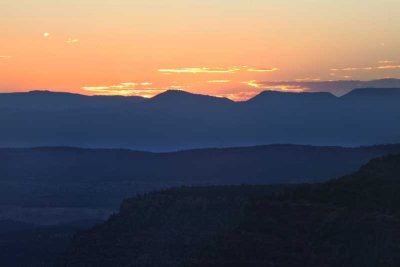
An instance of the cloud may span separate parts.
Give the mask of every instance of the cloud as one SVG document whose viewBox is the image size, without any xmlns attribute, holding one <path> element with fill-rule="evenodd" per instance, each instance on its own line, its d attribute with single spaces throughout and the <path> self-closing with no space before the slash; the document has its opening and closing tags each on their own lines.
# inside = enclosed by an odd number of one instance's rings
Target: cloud
<svg viewBox="0 0 400 267">
<path fill-rule="evenodd" d="M 79 39 L 76 39 L 70 38 L 65 42 L 68 44 L 74 44 L 79 43 Z"/>
<path fill-rule="evenodd" d="M 394 69 L 400 69 L 400 65 L 383 65 L 385 66 L 380 66 L 376 68 L 379 70 Z"/>
<path fill-rule="evenodd" d="M 387 70 L 400 69 L 400 65 L 395 65 L 391 64 L 393 65 L 384 65 L 365 67 L 355 67 L 337 68 L 331 69 L 331 71 L 336 72 L 343 72 L 362 71 L 366 71 L 383 70 Z"/>
<path fill-rule="evenodd" d="M 220 68 L 197 67 L 193 68 L 189 68 L 167 69 L 158 69 L 159 72 L 166 73 L 189 73 L 193 74 L 204 73 L 227 73 L 248 72 L 256 72 L 260 73 L 273 72 L 280 70 L 277 68 L 249 68 L 246 66 L 242 66 L 242 67 Z"/>
<path fill-rule="evenodd" d="M 134 87 L 138 85 L 138 83 L 134 82 L 123 82 L 125 83 L 120 83 L 120 85 L 128 87 Z"/>
<path fill-rule="evenodd" d="M 277 85 L 273 87 L 267 87 L 263 86 L 262 89 L 265 90 L 271 90 L 275 91 L 288 92 L 299 93 L 308 91 L 308 88 L 304 87 L 300 85 Z"/>
<path fill-rule="evenodd" d="M 280 70 L 277 68 L 248 68 L 247 71 L 250 72 L 274 72 Z"/>
<path fill-rule="evenodd" d="M 300 78 L 295 80 L 296 82 L 300 82 L 313 81 L 321 81 L 321 78 L 312 78 L 308 77 L 306 78 Z"/>
<path fill-rule="evenodd" d="M 140 85 L 145 86 L 150 86 L 154 84 L 151 82 L 143 82 L 141 83 L 140 84 Z"/>
<path fill-rule="evenodd" d="M 383 60 L 376 62 L 379 64 L 385 64 L 383 65 L 391 64 L 395 63 L 395 61 L 389 60 Z"/>
<path fill-rule="evenodd" d="M 82 87 L 82 90 L 100 95 L 115 95 L 130 96 L 134 96 L 151 97 L 165 90 L 149 87 L 154 83 L 148 82 L 124 82 L 116 85 L 102 86 L 86 86 Z"/>
<path fill-rule="evenodd" d="M 4 55 L 5 56 L 0 56 L 0 59 L 8 59 L 12 58 L 12 56 L 8 56 Z"/>
<path fill-rule="evenodd" d="M 257 88 L 263 90 L 270 90 L 286 92 L 303 92 L 307 90 L 307 88 L 302 86 L 298 84 L 279 84 L 281 83 L 268 84 L 268 82 L 259 82 L 255 80 L 250 80 L 252 81 L 246 81 L 241 83 L 245 84 L 251 87 Z"/>
<path fill-rule="evenodd" d="M 249 81 L 245 81 L 240 83 L 245 84 L 251 87 L 260 88 L 262 85 L 257 82 L 256 80 L 251 80 Z"/>
<path fill-rule="evenodd" d="M 368 70 L 373 70 L 373 67 L 361 67 L 363 68 L 357 67 L 345 67 L 347 68 L 342 68 L 340 69 L 334 68 L 329 71 L 331 71 L 335 72 L 344 71 L 353 71 Z"/>
<path fill-rule="evenodd" d="M 168 73 L 190 73 L 194 74 L 199 73 L 234 73 L 240 70 L 239 68 L 208 68 L 202 67 L 200 68 L 191 68 L 171 69 L 158 69 L 159 72 Z"/>
</svg>

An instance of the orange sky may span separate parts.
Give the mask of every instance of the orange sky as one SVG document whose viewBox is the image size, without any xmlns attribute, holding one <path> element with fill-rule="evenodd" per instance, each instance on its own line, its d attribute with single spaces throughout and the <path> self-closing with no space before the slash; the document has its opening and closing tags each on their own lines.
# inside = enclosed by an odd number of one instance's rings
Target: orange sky
<svg viewBox="0 0 400 267">
<path fill-rule="evenodd" d="M 279 0 L 205 0 L 201 1 L 187 0 L 154 1 L 134 0 L 2 0 L 0 11 L 0 92 L 42 89 L 90 94 L 115 94 L 151 96 L 167 89 L 181 89 L 198 93 L 227 96 L 236 100 L 247 98 L 264 89 L 258 85 L 263 81 L 298 80 L 311 80 L 372 79 L 389 77 L 400 78 L 400 15 L 400 1 L 348 0 Z"/>
</svg>

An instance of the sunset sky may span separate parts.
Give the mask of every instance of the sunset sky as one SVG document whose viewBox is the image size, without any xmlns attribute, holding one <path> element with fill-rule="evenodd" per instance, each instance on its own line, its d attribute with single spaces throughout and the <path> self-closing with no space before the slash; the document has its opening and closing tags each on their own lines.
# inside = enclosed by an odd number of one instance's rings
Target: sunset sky
<svg viewBox="0 0 400 267">
<path fill-rule="evenodd" d="M 261 82 L 270 81 L 365 80 L 391 77 L 400 79 L 400 0 L 392 0 L 215 0 L 56 0 L 2 0 L 0 6 L 0 92 L 27 91 L 41 89 L 89 94 L 111 94 L 151 96 L 167 89 L 180 89 L 192 92 L 223 96 L 238 100 L 247 98 L 265 89 Z"/>
</svg>

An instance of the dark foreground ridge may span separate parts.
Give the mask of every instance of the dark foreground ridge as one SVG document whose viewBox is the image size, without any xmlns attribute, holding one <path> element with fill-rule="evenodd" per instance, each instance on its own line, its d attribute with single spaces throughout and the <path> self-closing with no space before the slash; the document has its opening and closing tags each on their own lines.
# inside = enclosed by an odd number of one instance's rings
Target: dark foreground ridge
<svg viewBox="0 0 400 267">
<path fill-rule="evenodd" d="M 400 262 L 400 198 L 398 193 L 400 189 L 400 156 L 393 155 L 373 160 L 353 174 L 321 184 L 279 187 L 261 186 L 237 186 L 181 188 L 152 193 L 126 200 L 123 204 L 119 213 L 113 216 L 105 223 L 77 236 L 61 262 L 61 266 L 187 266 L 221 266 L 332 267 L 358 267 L 399 266 Z"/>
<path fill-rule="evenodd" d="M 333 147 L 320 147 L 293 145 L 271 145 L 265 146 L 218 149 L 205 149 L 166 153 L 153 153 L 116 149 L 86 149 L 62 147 L 50 148 L 15 149 L 0 149 L 0 266 L 49 266 L 65 249 L 72 235 L 79 230 L 91 228 L 96 222 L 102 222 L 118 209 L 123 199 L 150 192 L 178 186 L 244 184 L 290 184 L 304 182 L 321 182 L 353 172 L 373 158 L 393 153 L 400 153 L 400 145 L 389 145 L 353 148 Z M 219 194 L 225 192 L 226 188 L 205 187 L 204 190 L 186 188 L 189 196 L 197 194 L 202 199 L 207 193 L 219 199 Z M 237 193 L 252 195 L 259 191 L 261 195 L 272 190 L 270 187 L 229 187 L 234 198 Z M 181 194 L 183 190 L 178 190 L 177 195 Z M 16 263 L 15 258 L 21 258 Z"/>
</svg>

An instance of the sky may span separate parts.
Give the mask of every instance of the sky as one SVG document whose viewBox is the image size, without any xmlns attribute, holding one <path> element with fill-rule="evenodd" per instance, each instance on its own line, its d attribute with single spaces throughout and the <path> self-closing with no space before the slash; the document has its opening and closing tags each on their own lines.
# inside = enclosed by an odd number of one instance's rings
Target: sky
<svg viewBox="0 0 400 267">
<path fill-rule="evenodd" d="M 168 89 L 179 89 L 191 92 L 229 97 L 235 100 L 242 100 L 250 97 L 265 89 L 267 82 L 293 81 L 366 80 L 386 78 L 400 78 L 400 0 L 201 0 L 56 0 L 0 0 L 0 92 L 40 90 L 64 91 L 92 95 L 138 95 L 150 97 Z M 299 91 L 304 89 L 282 87 L 278 90 Z"/>
</svg>

